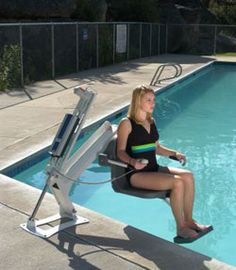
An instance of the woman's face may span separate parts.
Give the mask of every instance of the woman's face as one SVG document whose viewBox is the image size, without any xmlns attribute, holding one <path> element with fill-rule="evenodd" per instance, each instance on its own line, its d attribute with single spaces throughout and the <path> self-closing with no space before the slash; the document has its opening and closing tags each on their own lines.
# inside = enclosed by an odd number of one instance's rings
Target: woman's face
<svg viewBox="0 0 236 270">
<path fill-rule="evenodd" d="M 154 109 L 155 103 L 155 95 L 152 93 L 146 93 L 141 99 L 140 107 L 142 111 L 149 113 L 152 113 Z"/>
</svg>

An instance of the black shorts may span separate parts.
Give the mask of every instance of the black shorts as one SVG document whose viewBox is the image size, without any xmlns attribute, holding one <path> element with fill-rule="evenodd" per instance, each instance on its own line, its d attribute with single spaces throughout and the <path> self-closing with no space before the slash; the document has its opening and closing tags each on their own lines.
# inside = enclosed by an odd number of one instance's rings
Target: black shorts
<svg viewBox="0 0 236 270">
<path fill-rule="evenodd" d="M 160 167 L 157 163 L 156 165 L 150 168 L 150 167 L 145 168 L 141 170 L 135 170 L 131 172 L 126 176 L 127 180 L 128 181 L 130 186 L 132 186 L 130 182 L 130 180 L 131 176 L 137 173 L 150 172 L 157 172 L 159 171 L 159 167 Z M 131 171 L 130 167 L 129 169 L 125 170 L 128 172 Z"/>
</svg>

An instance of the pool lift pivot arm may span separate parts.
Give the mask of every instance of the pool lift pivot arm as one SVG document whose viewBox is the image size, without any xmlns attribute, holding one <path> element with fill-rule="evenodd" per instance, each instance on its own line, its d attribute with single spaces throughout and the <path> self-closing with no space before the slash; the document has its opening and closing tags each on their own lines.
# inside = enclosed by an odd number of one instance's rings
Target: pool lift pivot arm
<svg viewBox="0 0 236 270">
<path fill-rule="evenodd" d="M 94 134 L 74 153 L 73 150 L 75 144 L 77 140 L 89 109 L 95 97 L 96 93 L 90 88 L 86 88 L 82 86 L 78 86 L 73 90 L 80 98 L 79 102 L 74 110 L 73 114 L 66 114 L 53 141 L 50 152 L 51 158 L 46 168 L 48 178 L 32 214 L 26 223 L 20 225 L 23 229 L 35 235 L 45 238 L 47 238 L 60 231 L 69 227 L 89 222 L 86 218 L 76 215 L 76 211 L 69 197 L 69 194 L 72 186 L 76 181 L 84 170 L 95 160 L 99 153 L 104 150 L 116 131 L 116 127 L 111 125 L 108 121 L 104 122 L 102 126 L 98 128 Z M 56 200 L 59 206 L 59 213 L 40 220 L 36 220 L 35 217 L 46 193 L 48 189 L 50 189 Z M 40 228 L 42 225 L 51 223 L 60 219 L 60 224 L 47 229 Z M 62 218 L 66 218 L 68 221 L 62 223 Z"/>
</svg>

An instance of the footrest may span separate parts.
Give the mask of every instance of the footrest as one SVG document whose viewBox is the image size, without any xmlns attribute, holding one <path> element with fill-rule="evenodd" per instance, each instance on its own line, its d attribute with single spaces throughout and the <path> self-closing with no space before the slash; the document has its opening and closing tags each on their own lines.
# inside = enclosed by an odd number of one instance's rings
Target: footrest
<svg viewBox="0 0 236 270">
<path fill-rule="evenodd" d="M 207 234 L 211 231 L 213 230 L 213 226 L 211 224 L 210 226 L 206 228 L 206 229 L 202 231 L 198 231 L 198 236 L 193 238 L 187 238 L 179 236 L 174 237 L 173 241 L 176 243 L 181 244 L 187 243 L 191 243 L 197 240 Z"/>
</svg>

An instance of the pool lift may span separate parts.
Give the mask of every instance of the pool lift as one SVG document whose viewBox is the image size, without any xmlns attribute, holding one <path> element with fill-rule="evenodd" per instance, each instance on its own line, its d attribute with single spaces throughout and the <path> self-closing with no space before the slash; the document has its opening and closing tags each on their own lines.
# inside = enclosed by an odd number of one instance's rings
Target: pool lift
<svg viewBox="0 0 236 270">
<path fill-rule="evenodd" d="M 107 121 L 102 124 L 91 137 L 74 152 L 73 148 L 79 136 L 87 114 L 96 95 L 95 91 L 89 87 L 85 86 L 79 86 L 74 89 L 75 94 L 79 96 L 79 101 L 72 114 L 66 114 L 53 141 L 50 152 L 51 158 L 46 168 L 46 172 L 48 176 L 44 187 L 33 211 L 27 222 L 20 225 L 26 231 L 42 238 L 48 238 L 62 230 L 77 225 L 90 222 L 87 218 L 76 215 L 76 211 L 69 197 L 70 190 L 81 174 L 97 157 L 101 166 L 111 166 L 111 180 L 113 191 L 142 198 L 162 198 L 169 204 L 169 191 L 156 191 L 134 188 L 129 185 L 126 177 L 126 173 L 127 164 L 119 161 L 116 155 L 116 126 Z M 59 206 L 59 213 L 40 220 L 35 218 L 45 195 L 48 189 L 52 192 Z M 50 228 L 44 230 L 41 226 L 50 224 Z M 52 226 L 52 223 L 60 220 L 60 224 Z"/>
<path fill-rule="evenodd" d="M 51 158 L 46 168 L 46 172 L 48 176 L 44 187 L 33 211 L 27 222 L 20 225 L 23 229 L 33 234 L 44 238 L 48 238 L 54 234 L 69 227 L 89 222 L 87 218 L 76 215 L 76 211 L 69 197 L 70 190 L 83 171 L 98 157 L 100 165 L 111 165 L 112 178 L 125 174 L 125 169 L 127 165 L 117 160 L 115 152 L 116 144 L 116 126 L 107 121 L 102 124 L 91 137 L 74 152 L 73 149 L 78 138 L 90 107 L 97 93 L 89 87 L 79 86 L 74 89 L 75 94 L 79 96 L 79 101 L 72 114 L 66 114 L 53 141 L 50 152 Z M 157 192 L 135 189 L 131 189 L 128 185 L 125 176 L 117 181 L 112 181 L 114 191 L 145 198 L 164 197 L 165 192 Z M 59 213 L 55 215 L 39 220 L 35 218 L 45 195 L 48 189 L 52 192 L 59 206 Z M 59 220 L 61 221 L 59 225 L 52 226 L 46 230 L 41 227 L 44 225 L 49 224 Z M 68 221 L 62 222 L 65 217 Z"/>
</svg>

